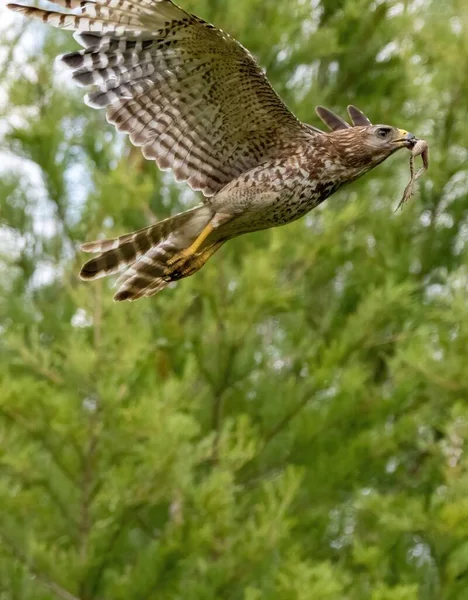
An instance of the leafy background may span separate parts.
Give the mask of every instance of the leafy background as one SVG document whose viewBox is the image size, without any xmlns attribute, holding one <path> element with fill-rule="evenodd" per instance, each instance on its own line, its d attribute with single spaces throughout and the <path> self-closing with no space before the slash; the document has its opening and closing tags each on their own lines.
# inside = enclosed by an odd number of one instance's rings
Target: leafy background
<svg viewBox="0 0 468 600">
<path fill-rule="evenodd" d="M 132 304 L 113 304 L 111 282 L 81 283 L 76 276 L 83 259 L 78 243 L 135 229 L 197 203 L 197 196 L 146 161 L 106 124 L 102 113 L 88 109 L 53 56 L 77 47 L 69 34 L 10 17 L 2 5 L 0 121 L 1 150 L 0 279 L 0 600 L 215 600 L 463 600 L 468 598 L 468 266 L 468 132 L 468 9 L 465 0 L 290 0 L 278 3 L 261 0 L 180 0 L 183 6 L 230 32 L 256 55 L 280 94 L 301 119 L 317 125 L 313 107 L 320 102 L 342 113 L 349 102 L 360 106 L 374 121 L 395 124 L 429 140 L 432 167 L 404 212 L 394 212 L 408 176 L 408 156 L 399 152 L 370 175 L 344 189 L 304 219 L 289 226 L 240 238 L 226 245 L 201 272 L 152 299 Z"/>
</svg>

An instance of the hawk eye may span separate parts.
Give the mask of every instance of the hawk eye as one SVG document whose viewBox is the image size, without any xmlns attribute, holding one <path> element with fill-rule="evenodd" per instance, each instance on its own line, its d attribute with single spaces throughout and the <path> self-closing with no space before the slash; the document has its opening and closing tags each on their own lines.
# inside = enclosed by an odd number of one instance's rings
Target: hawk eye
<svg viewBox="0 0 468 600">
<path fill-rule="evenodd" d="M 381 127 L 376 130 L 376 134 L 379 138 L 384 139 L 388 137 L 391 132 L 391 128 L 387 127 Z"/>
</svg>

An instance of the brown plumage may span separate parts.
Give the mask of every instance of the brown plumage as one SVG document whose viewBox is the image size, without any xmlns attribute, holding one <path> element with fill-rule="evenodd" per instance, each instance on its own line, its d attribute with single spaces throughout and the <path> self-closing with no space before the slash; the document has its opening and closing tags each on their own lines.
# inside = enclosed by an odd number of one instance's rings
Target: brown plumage
<svg viewBox="0 0 468 600">
<path fill-rule="evenodd" d="M 193 274 L 229 239 L 241 234 L 288 223 L 304 215 L 345 184 L 364 174 L 402 147 L 412 148 L 416 139 L 411 133 L 388 126 L 372 126 L 368 118 L 355 107 L 347 107 L 352 126 L 322 106 L 316 112 L 332 132 L 327 133 L 299 121 L 288 109 L 273 89 L 253 57 L 233 38 L 193 15 L 188 14 L 169 0 L 55 0 L 69 12 L 57 12 L 11 4 L 9 8 L 60 28 L 74 30 L 83 50 L 62 56 L 62 60 L 72 71 L 72 79 L 79 85 L 94 87 L 84 100 L 93 108 L 105 108 L 107 120 L 129 136 L 133 144 L 141 146 L 144 157 L 155 160 L 161 169 L 172 169 L 177 180 L 185 182 L 206 196 L 202 205 L 134 233 L 112 240 L 104 240 L 83 244 L 82 251 L 100 253 L 83 266 L 80 275 L 83 279 L 93 279 L 114 273 L 126 267 L 119 279 L 115 300 L 131 300 L 154 295 L 170 282 Z"/>
</svg>

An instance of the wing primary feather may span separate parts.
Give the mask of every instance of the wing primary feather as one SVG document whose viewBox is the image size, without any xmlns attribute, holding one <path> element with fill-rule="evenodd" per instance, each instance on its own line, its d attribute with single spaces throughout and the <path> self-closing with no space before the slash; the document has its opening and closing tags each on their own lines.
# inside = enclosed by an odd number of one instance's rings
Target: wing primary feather
<svg viewBox="0 0 468 600">
<path fill-rule="evenodd" d="M 180 8 L 170 0 L 59 0 L 55 3 L 69 12 L 59 12 L 12 4 L 10 8 L 60 28 L 74 30 L 76 39 L 84 49 L 78 52 L 64 55 L 61 61 L 74 71 L 73 78 L 79 85 L 97 85 L 84 99 L 93 108 L 106 107 L 106 118 L 120 129 L 133 133 L 132 141 L 141 146 L 143 154 L 164 169 L 172 169 L 177 177 L 209 198 L 248 169 L 284 152 L 295 140 L 318 135 L 316 130 L 303 124 L 290 112 L 250 53 L 229 35 Z M 177 107 L 172 117 L 168 116 L 168 106 Z"/>
<path fill-rule="evenodd" d="M 351 126 L 340 117 L 334 113 L 330 110 L 322 106 L 316 106 L 316 112 L 320 119 L 333 131 L 349 128 Z"/>
<path fill-rule="evenodd" d="M 347 108 L 348 113 L 352 121 L 354 126 L 371 126 L 372 124 L 368 118 L 363 112 L 353 105 L 349 105 Z"/>
</svg>

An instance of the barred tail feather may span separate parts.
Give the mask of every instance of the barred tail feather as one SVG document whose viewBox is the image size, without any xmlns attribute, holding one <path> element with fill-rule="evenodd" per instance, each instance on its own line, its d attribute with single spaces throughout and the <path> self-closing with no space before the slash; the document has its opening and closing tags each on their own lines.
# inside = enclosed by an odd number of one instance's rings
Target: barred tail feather
<svg viewBox="0 0 468 600">
<path fill-rule="evenodd" d="M 92 280 L 111 275 L 127 267 L 116 282 L 118 290 L 114 297 L 115 301 L 132 300 L 153 295 L 165 287 L 169 282 L 164 279 L 164 273 L 169 259 L 192 243 L 210 220 L 212 216 L 210 208 L 205 204 L 135 232 L 114 239 L 100 240 L 83 244 L 80 248 L 86 252 L 99 252 L 100 254 L 83 265 L 79 276 L 84 280 Z"/>
<path fill-rule="evenodd" d="M 133 301 L 143 297 L 149 297 L 160 291 L 171 282 L 165 278 L 164 273 L 169 259 L 182 249 L 178 243 L 177 236 L 172 236 L 167 241 L 166 239 L 143 255 L 128 268 L 119 278 L 115 284 L 119 288 L 114 296 L 114 301 L 121 301 L 128 300 Z"/>
</svg>

